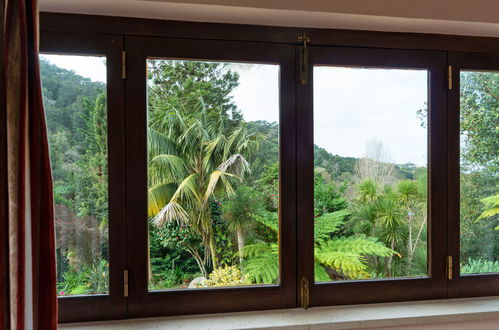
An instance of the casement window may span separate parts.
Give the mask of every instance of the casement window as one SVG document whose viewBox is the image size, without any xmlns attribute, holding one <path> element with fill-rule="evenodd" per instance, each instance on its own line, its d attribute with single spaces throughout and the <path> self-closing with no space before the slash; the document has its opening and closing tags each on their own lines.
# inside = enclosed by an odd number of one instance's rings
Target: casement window
<svg viewBox="0 0 499 330">
<path fill-rule="evenodd" d="M 241 311 L 494 295 L 499 293 L 499 261 L 497 205 L 497 128 L 499 55 L 496 39 L 487 40 L 489 48 L 473 49 L 475 38 L 451 38 L 442 46 L 437 38 L 356 32 L 357 38 L 347 38 L 352 32 L 289 29 L 149 21 L 133 22 L 110 18 L 109 31 L 103 32 L 92 27 L 95 17 L 42 14 L 41 54 L 44 93 L 55 188 L 60 322 Z M 427 40 L 426 45 L 416 45 L 415 40 Z"/>
</svg>

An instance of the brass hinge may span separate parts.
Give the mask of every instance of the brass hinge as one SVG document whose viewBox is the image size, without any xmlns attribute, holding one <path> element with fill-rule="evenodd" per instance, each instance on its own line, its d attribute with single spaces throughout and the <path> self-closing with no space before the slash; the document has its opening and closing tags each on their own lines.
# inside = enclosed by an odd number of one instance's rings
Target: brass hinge
<svg viewBox="0 0 499 330">
<path fill-rule="evenodd" d="M 122 51 L 122 62 L 121 73 L 121 77 L 122 79 L 126 79 L 126 52 L 124 51 Z"/>
<path fill-rule="evenodd" d="M 308 70 L 309 70 L 308 65 L 308 43 L 310 42 L 310 38 L 304 34 L 300 35 L 297 40 L 301 43 L 300 56 L 300 81 L 302 85 L 306 85 L 308 82 L 309 73 Z"/>
<path fill-rule="evenodd" d="M 128 274 L 128 270 L 124 270 L 124 297 L 128 297 L 129 285 Z"/>
<path fill-rule="evenodd" d="M 309 281 L 307 277 L 303 276 L 301 280 L 301 307 L 305 309 L 307 309 L 309 306 L 310 300 L 309 293 L 310 295 L 309 288 Z"/>
<path fill-rule="evenodd" d="M 448 89 L 451 90 L 452 90 L 453 86 L 453 76 L 452 67 L 450 64 L 448 67 Z"/>
<path fill-rule="evenodd" d="M 447 256 L 447 278 L 450 280 L 452 280 L 453 276 L 453 261 L 452 256 Z"/>
</svg>

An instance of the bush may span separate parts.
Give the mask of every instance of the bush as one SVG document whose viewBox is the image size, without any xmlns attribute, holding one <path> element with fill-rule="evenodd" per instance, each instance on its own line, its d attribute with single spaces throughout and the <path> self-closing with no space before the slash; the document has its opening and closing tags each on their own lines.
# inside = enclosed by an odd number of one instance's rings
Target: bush
<svg viewBox="0 0 499 330">
<path fill-rule="evenodd" d="M 242 274 L 240 270 L 235 266 L 226 266 L 218 268 L 212 272 L 209 276 L 209 278 L 206 282 L 208 287 L 217 287 L 238 286 L 249 284 L 249 283 Z"/>
<path fill-rule="evenodd" d="M 491 261 L 479 259 L 475 259 L 469 258 L 467 264 L 461 265 L 461 274 L 470 274 L 491 273 L 499 273 L 499 261 Z"/>
</svg>

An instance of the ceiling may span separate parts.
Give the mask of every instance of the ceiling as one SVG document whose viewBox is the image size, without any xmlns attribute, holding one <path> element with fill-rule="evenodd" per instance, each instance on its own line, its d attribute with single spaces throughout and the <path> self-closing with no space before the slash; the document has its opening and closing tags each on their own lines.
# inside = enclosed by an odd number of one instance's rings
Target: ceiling
<svg viewBox="0 0 499 330">
<path fill-rule="evenodd" d="M 499 0 L 323 0 L 170 0 L 40 0 L 41 11 L 135 17 L 174 20 L 251 24 L 282 26 L 330 28 L 385 31 L 433 33 L 499 37 Z"/>
</svg>

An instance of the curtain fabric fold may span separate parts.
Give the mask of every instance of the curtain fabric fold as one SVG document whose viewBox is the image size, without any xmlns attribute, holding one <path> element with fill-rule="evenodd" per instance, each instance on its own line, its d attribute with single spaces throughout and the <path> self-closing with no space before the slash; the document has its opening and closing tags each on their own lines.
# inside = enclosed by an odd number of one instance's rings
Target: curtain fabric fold
<svg viewBox="0 0 499 330">
<path fill-rule="evenodd" d="M 0 99 L 1 105 L 0 112 L 0 259 L 0 329 L 56 329 L 57 323 L 56 272 L 53 206 L 53 196 L 48 144 L 42 99 L 38 55 L 38 5 L 36 0 L 0 0 L 2 12 L 2 62 Z"/>
</svg>

